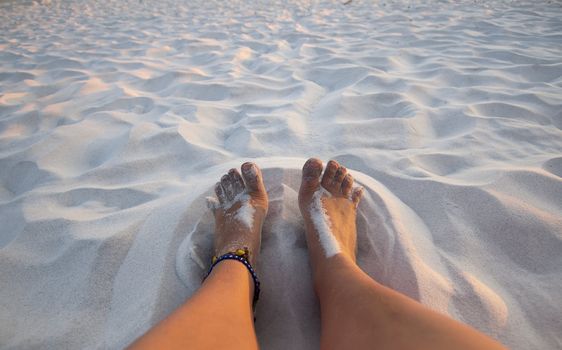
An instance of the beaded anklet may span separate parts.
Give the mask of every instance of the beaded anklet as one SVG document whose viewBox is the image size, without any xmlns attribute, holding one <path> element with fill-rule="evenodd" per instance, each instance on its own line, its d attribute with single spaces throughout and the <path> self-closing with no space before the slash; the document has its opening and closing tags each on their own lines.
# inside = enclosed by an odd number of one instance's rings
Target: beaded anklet
<svg viewBox="0 0 562 350">
<path fill-rule="evenodd" d="M 255 306 L 259 298 L 260 292 L 260 283 L 256 273 L 249 262 L 249 250 L 246 246 L 244 249 L 238 249 L 233 252 L 229 252 L 218 257 L 213 255 L 212 263 L 208 272 L 203 279 L 204 280 L 209 276 L 215 266 L 219 263 L 224 260 L 235 260 L 240 262 L 246 266 L 250 273 L 252 277 L 254 284 L 253 309 L 255 309 Z"/>
</svg>

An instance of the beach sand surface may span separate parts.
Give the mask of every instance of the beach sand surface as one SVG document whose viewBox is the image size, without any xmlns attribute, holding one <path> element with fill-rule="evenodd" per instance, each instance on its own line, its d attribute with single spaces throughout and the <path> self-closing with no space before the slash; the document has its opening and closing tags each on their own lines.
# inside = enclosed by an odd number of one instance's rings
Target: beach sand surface
<svg viewBox="0 0 562 350">
<path fill-rule="evenodd" d="M 256 315 L 257 336 L 263 349 L 318 349 L 320 336 L 319 307 L 313 291 L 302 222 L 297 203 L 301 167 L 307 158 L 335 159 L 347 167 L 366 191 L 358 213 L 358 263 L 372 278 L 493 337 L 512 349 L 558 349 L 562 348 L 562 9 L 558 1 L 352 1 L 346 5 L 337 1 L 81 1 L 0 1 L 0 349 L 118 349 L 126 346 L 177 307 L 199 287 L 210 257 L 214 222 L 204 203 L 221 175 L 249 160 L 262 167 L 271 202 L 265 223 L 258 269 L 263 289 Z"/>
</svg>

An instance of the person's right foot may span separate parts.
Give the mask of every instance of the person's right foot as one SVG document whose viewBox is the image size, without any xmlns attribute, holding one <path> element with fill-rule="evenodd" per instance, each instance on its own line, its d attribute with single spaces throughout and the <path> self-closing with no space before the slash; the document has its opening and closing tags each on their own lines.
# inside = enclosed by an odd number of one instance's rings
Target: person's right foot
<svg viewBox="0 0 562 350">
<path fill-rule="evenodd" d="M 364 190 L 359 187 L 353 187 L 353 178 L 347 171 L 345 167 L 341 166 L 334 160 L 329 161 L 321 180 L 320 178 L 323 168 L 322 161 L 311 157 L 304 165 L 302 172 L 302 181 L 299 193 L 299 206 L 305 222 L 306 236 L 313 268 L 317 269 L 326 258 L 341 254 L 355 262 L 356 238 L 356 210 Z"/>
</svg>

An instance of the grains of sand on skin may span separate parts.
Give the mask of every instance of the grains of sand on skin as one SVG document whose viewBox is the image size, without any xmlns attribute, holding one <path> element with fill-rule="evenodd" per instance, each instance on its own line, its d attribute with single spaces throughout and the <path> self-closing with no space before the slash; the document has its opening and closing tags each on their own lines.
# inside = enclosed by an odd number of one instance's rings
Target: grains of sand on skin
<svg viewBox="0 0 562 350">
<path fill-rule="evenodd" d="M 224 210 L 230 209 L 235 203 L 240 202 L 240 207 L 236 209 L 233 213 L 230 213 L 235 219 L 251 229 L 253 225 L 255 209 L 250 203 L 250 197 L 248 193 L 242 192 L 236 196 L 233 200 L 222 205 L 214 198 L 210 197 L 207 197 L 207 205 L 209 209 L 214 210 L 221 208 Z"/>
<path fill-rule="evenodd" d="M 313 195 L 309 211 L 313 224 L 318 234 L 318 238 L 327 258 L 331 257 L 341 252 L 340 247 L 331 229 L 331 223 L 322 202 L 322 196 L 331 197 L 331 193 L 320 187 Z"/>
<path fill-rule="evenodd" d="M 239 200 L 241 204 L 239 208 L 235 211 L 234 215 L 235 219 L 242 223 L 251 229 L 253 226 L 253 224 L 255 209 L 250 203 L 250 197 L 247 193 L 243 193 L 239 196 Z M 234 201 L 236 203 L 236 197 Z"/>
</svg>

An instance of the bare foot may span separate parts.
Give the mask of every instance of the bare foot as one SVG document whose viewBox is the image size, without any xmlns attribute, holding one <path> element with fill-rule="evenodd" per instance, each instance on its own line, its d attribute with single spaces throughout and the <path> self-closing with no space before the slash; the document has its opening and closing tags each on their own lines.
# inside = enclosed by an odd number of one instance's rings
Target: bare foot
<svg viewBox="0 0 562 350">
<path fill-rule="evenodd" d="M 247 247 L 250 253 L 249 258 L 251 264 L 255 268 L 258 254 L 260 250 L 262 225 L 268 209 L 268 196 L 264 186 L 261 171 L 254 163 L 246 162 L 241 167 L 242 175 L 234 167 L 214 186 L 218 202 L 213 198 L 209 199 L 209 206 L 213 211 L 216 219 L 214 242 L 214 255 L 220 256 L 226 253 Z"/>
<path fill-rule="evenodd" d="M 353 179 L 344 166 L 340 166 L 334 159 L 328 162 L 324 175 L 320 178 L 323 168 L 322 161 L 311 157 L 303 166 L 301 186 L 299 192 L 299 206 L 305 222 L 306 236 L 313 268 L 318 269 L 322 262 L 332 257 L 340 254 L 354 262 L 356 258 L 356 209 L 364 190 L 359 187 L 353 187 Z"/>
</svg>

